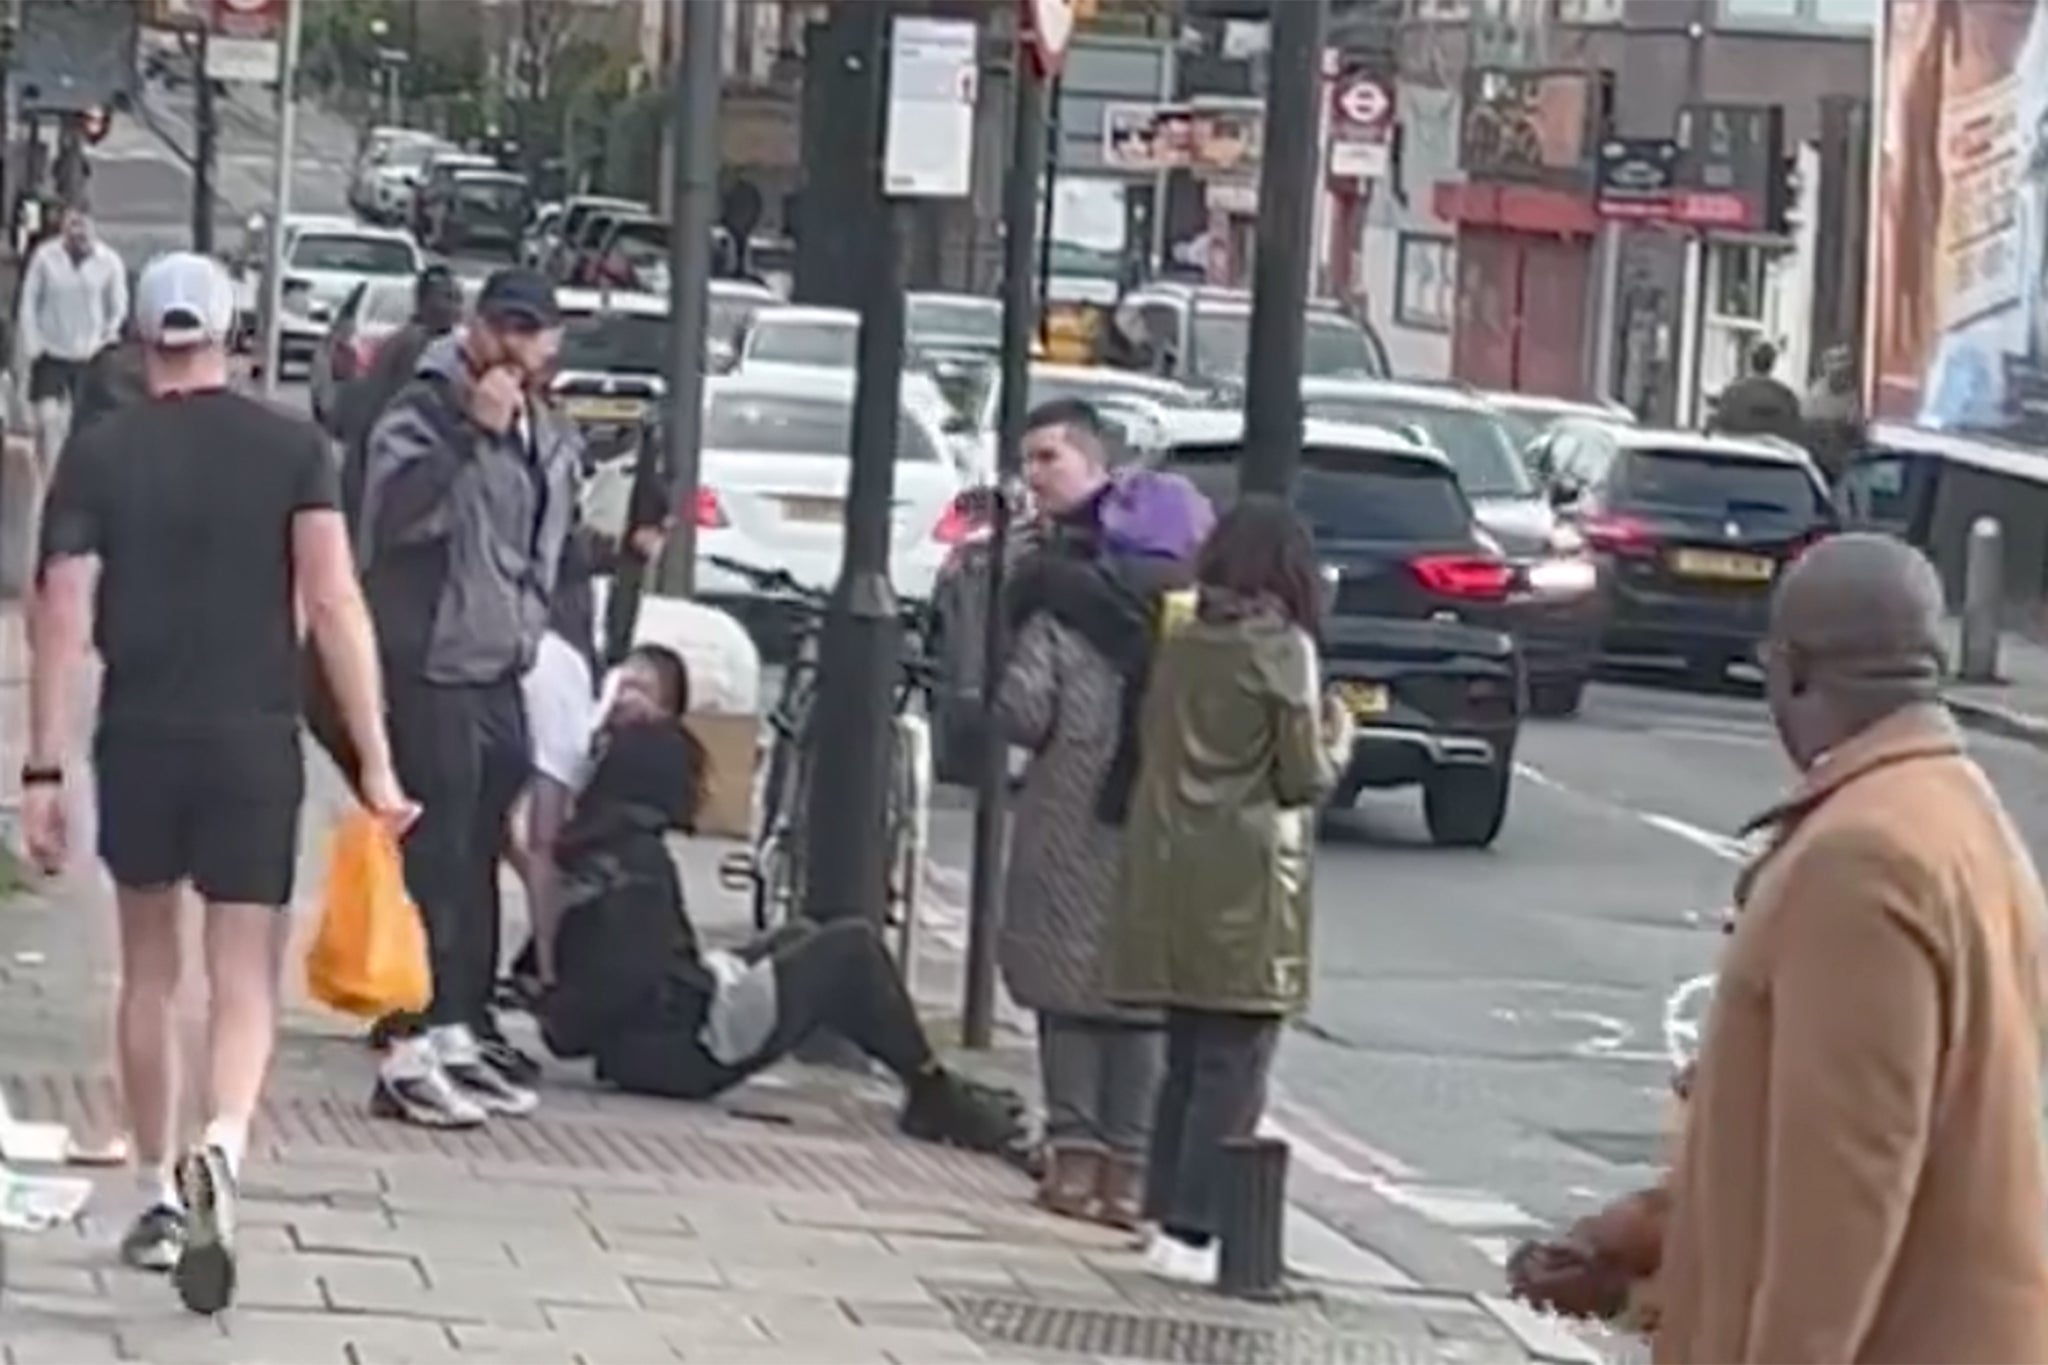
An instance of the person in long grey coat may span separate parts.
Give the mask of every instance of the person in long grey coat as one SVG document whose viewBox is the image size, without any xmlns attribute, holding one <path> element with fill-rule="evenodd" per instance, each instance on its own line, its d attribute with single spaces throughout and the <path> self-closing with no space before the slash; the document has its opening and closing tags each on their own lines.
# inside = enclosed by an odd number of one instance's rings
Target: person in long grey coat
<svg viewBox="0 0 2048 1365">
<path fill-rule="evenodd" d="M 1005 986 L 1016 1001 L 1037 1014 L 1042 1085 L 1045 1092 L 1047 1163 L 1039 1202 L 1058 1213 L 1135 1226 L 1142 1187 L 1142 1164 L 1164 1057 L 1159 1014 L 1114 1007 L 1099 990 L 1100 948 L 1114 909 L 1120 873 L 1121 830 L 1099 818 L 1096 802 L 1116 748 L 1124 682 L 1100 652 L 1048 612 L 1032 615 L 1016 640 L 996 699 L 997 717 L 1007 739 L 1031 753 L 1016 803 L 998 955 Z"/>
</svg>

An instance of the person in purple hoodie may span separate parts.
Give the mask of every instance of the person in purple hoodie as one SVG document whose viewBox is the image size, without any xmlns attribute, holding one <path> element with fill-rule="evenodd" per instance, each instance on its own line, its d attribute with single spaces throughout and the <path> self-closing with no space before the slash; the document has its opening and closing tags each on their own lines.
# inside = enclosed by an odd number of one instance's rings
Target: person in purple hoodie
<svg viewBox="0 0 2048 1365">
<path fill-rule="evenodd" d="M 1022 455 L 1039 525 L 1004 602 L 1013 645 L 997 685 L 994 712 L 1006 739 L 1030 754 L 1015 811 L 998 960 L 1010 995 L 1038 1015 L 1041 1083 L 1048 1107 L 1040 1204 L 1061 1214 L 1129 1227 L 1137 1221 L 1154 1098 L 1163 1070 L 1161 1019 L 1153 1012 L 1117 1008 L 1098 988 L 1099 949 L 1117 897 L 1124 818 L 1137 769 L 1136 718 L 1159 629 L 1163 596 L 1191 582 L 1193 558 L 1215 519 L 1207 501 L 1185 479 L 1150 471 L 1113 472 L 1106 457 L 1108 433 L 1099 415 L 1085 402 L 1064 401 L 1040 407 L 1028 417 Z"/>
</svg>

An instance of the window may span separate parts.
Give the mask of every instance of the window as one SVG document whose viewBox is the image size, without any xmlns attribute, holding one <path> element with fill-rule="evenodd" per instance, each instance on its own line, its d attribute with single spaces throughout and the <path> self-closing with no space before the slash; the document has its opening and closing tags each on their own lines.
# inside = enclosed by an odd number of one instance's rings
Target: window
<svg viewBox="0 0 2048 1365">
<path fill-rule="evenodd" d="M 640 374 L 666 374 L 670 329 L 665 316 L 614 313 L 572 315 L 566 318 L 559 360 L 563 370 Z"/>
<path fill-rule="evenodd" d="M 1398 240 L 1395 317 L 1404 326 L 1449 332 L 1455 312 L 1456 270 L 1454 242 L 1452 238 L 1403 233 Z"/>
<path fill-rule="evenodd" d="M 1471 534 L 1472 513 L 1454 478 L 1436 461 L 1354 448 L 1309 446 L 1303 450 L 1294 495 L 1295 505 L 1316 538 L 1406 542 L 1456 542 Z M 1166 467 L 1184 475 L 1219 507 L 1235 501 L 1242 447 L 1231 445 L 1176 448 L 1167 458 Z"/>
<path fill-rule="evenodd" d="M 1720 22 L 1729 27 L 1817 26 L 1840 31 L 1870 30 L 1874 25 L 1880 0 L 1720 0 Z"/>
<path fill-rule="evenodd" d="M 907 329 L 913 336 L 923 339 L 972 342 L 1000 345 L 1002 329 L 1002 309 L 997 303 L 925 297 L 908 299 Z"/>
<path fill-rule="evenodd" d="M 821 321 L 781 323 L 759 318 L 751 332 L 746 351 L 747 359 L 768 363 L 850 369 L 856 365 L 858 326 Z"/>
<path fill-rule="evenodd" d="M 1826 511 L 1826 497 L 1805 468 L 1797 464 L 1695 451 L 1637 450 L 1618 468 L 1611 492 L 1616 502 L 1627 506 L 1789 521 L 1804 527 Z"/>
<path fill-rule="evenodd" d="M 1615 24 L 1622 22 L 1625 0 L 1556 0 L 1557 16 L 1560 23 L 1586 25 Z"/>
<path fill-rule="evenodd" d="M 1308 416 L 1397 431 L 1409 425 L 1418 428 L 1429 443 L 1448 457 L 1465 491 L 1473 497 L 1521 497 L 1533 491 L 1529 476 L 1504 423 L 1491 412 L 1368 397 L 1346 398 L 1310 398 L 1305 405 Z"/>
<path fill-rule="evenodd" d="M 290 258 L 290 268 L 305 271 L 384 275 L 416 273 L 420 263 L 410 242 L 391 238 L 327 234 L 302 233 L 294 241 Z"/>
<path fill-rule="evenodd" d="M 756 393 L 719 393 L 708 402 L 702 443 L 706 449 L 755 454 L 851 458 L 853 411 L 851 401 Z M 923 426 L 906 412 L 898 419 L 897 460 L 936 463 L 940 457 Z"/>
<path fill-rule="evenodd" d="M 1712 246 L 1715 283 L 1713 312 L 1720 317 L 1740 321 L 1761 323 L 1765 315 L 1765 300 L 1768 275 L 1768 260 L 1763 249 L 1757 246 L 1737 243 L 1717 243 Z"/>
</svg>

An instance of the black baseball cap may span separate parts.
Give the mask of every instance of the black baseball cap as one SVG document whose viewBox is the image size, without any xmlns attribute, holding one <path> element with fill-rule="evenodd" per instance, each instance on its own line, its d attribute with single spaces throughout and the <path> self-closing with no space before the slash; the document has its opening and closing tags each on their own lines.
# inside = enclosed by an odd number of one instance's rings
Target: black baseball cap
<svg viewBox="0 0 2048 1365">
<path fill-rule="evenodd" d="M 476 303 L 476 315 L 489 324 L 518 328 L 543 329 L 560 326 L 561 316 L 552 282 L 538 272 L 523 268 L 507 268 L 495 272 L 486 279 Z"/>
</svg>

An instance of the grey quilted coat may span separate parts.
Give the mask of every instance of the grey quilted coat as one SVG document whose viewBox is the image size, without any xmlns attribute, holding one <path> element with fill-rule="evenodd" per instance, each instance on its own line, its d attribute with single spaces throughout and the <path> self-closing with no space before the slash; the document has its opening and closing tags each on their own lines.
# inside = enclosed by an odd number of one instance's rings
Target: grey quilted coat
<svg viewBox="0 0 2048 1365">
<path fill-rule="evenodd" d="M 1122 831 L 1097 819 L 1097 795 L 1117 744 L 1122 679 L 1098 651 L 1046 611 L 1029 617 L 1016 637 L 996 698 L 996 714 L 1008 740 L 1031 754 L 1014 811 L 998 956 L 1005 986 L 1018 1004 L 1038 1012 L 1148 1023 L 1157 1016 L 1110 1004 L 1100 992 L 1101 947 L 1111 920 L 1120 877 Z"/>
</svg>

